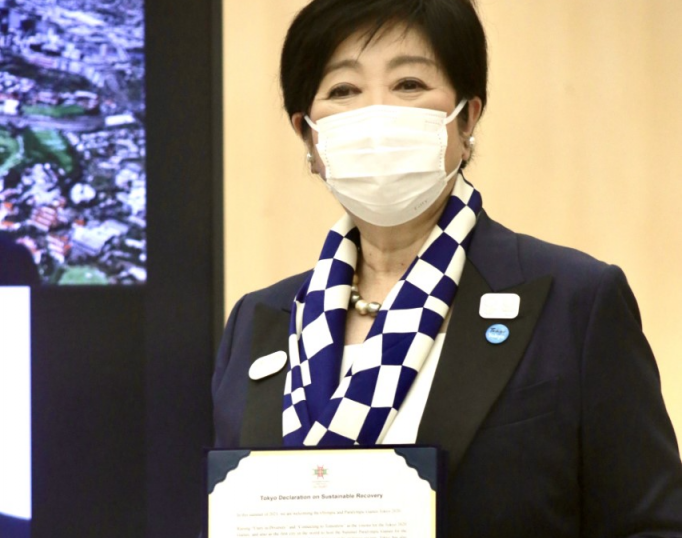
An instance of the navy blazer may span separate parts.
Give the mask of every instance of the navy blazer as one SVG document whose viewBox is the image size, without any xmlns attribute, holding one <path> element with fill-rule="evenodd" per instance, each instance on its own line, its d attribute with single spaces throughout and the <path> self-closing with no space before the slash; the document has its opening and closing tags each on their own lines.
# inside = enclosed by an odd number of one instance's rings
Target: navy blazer
<svg viewBox="0 0 682 538">
<path fill-rule="evenodd" d="M 447 537 L 559 537 L 682 536 L 682 467 L 674 432 L 664 405 L 656 363 L 642 331 L 637 304 L 621 270 L 574 250 L 553 245 L 509 231 L 482 213 L 475 229 L 435 377 L 418 432 L 417 443 L 441 445 L 448 453 L 449 467 L 446 506 Z M 231 313 L 218 355 L 213 384 L 216 447 L 268 447 L 282 444 L 281 413 L 285 371 L 259 381 L 250 381 L 247 370 L 254 359 L 286 348 L 292 298 L 309 273 L 303 273 L 241 298 Z M 504 321 L 511 333 L 502 345 L 489 345 L 484 332 L 496 320 L 482 319 L 478 312 L 481 295 L 490 292 L 514 291 L 522 297 L 518 318 Z"/>
</svg>

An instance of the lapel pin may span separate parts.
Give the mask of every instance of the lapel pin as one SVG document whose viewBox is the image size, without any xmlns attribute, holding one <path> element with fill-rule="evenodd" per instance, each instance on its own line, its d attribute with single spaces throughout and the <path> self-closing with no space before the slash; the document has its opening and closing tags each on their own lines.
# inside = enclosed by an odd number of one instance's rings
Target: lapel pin
<svg viewBox="0 0 682 538">
<path fill-rule="evenodd" d="M 486 339 L 489 343 L 497 345 L 502 343 L 506 341 L 510 334 L 508 327 L 502 324 L 494 324 L 487 329 L 486 334 Z"/>
<path fill-rule="evenodd" d="M 253 380 L 259 380 L 279 372 L 286 364 L 287 360 L 287 353 L 284 351 L 278 351 L 271 354 L 256 359 L 252 364 L 249 370 L 249 377 Z"/>
<path fill-rule="evenodd" d="M 520 307 L 520 295 L 513 293 L 487 293 L 482 296 L 480 301 L 479 314 L 483 319 L 514 319 L 518 316 Z"/>
</svg>

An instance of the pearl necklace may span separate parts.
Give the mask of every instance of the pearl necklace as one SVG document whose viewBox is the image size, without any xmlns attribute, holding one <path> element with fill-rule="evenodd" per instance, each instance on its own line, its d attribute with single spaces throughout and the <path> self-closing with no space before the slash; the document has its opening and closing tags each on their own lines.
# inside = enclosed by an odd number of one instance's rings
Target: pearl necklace
<svg viewBox="0 0 682 538">
<path fill-rule="evenodd" d="M 351 289 L 351 294 L 349 303 L 349 307 L 353 307 L 362 316 L 369 314 L 371 317 L 375 317 L 381 308 L 382 304 L 377 302 L 369 302 L 363 299 L 359 292 L 358 286 L 359 282 L 358 276 L 354 273 Z"/>
</svg>

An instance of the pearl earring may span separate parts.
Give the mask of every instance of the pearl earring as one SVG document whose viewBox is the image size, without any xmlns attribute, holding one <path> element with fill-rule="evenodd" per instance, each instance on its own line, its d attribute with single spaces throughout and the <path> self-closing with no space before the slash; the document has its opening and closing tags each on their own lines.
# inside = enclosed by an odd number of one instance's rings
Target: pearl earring
<svg viewBox="0 0 682 538">
<path fill-rule="evenodd" d="M 470 136 L 468 140 L 469 146 L 473 148 L 475 146 L 476 140 L 474 136 Z"/>
</svg>

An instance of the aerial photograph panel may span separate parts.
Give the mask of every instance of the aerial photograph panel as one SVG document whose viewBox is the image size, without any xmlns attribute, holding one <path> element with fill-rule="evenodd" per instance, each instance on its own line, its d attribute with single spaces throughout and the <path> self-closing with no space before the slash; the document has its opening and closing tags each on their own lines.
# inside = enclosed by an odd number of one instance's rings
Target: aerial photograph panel
<svg viewBox="0 0 682 538">
<path fill-rule="evenodd" d="M 0 0 L 0 231 L 29 250 L 45 285 L 140 284 L 146 282 L 146 221 L 144 12 L 142 0 Z"/>
</svg>

